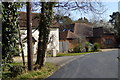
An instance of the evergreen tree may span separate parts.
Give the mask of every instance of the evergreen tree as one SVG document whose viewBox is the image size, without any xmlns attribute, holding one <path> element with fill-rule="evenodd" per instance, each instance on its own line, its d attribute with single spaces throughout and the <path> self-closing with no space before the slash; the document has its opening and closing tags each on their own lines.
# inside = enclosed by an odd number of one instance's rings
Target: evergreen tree
<svg viewBox="0 0 120 80">
<path fill-rule="evenodd" d="M 109 16 L 112 18 L 109 20 L 114 26 L 114 27 L 116 34 L 116 39 L 118 44 L 120 44 L 120 12 L 113 12 L 113 14 Z"/>
<path fill-rule="evenodd" d="M 56 20 L 63 26 L 68 25 L 73 23 L 72 19 L 68 16 L 66 16 L 56 15 L 55 17 L 55 21 Z"/>
</svg>

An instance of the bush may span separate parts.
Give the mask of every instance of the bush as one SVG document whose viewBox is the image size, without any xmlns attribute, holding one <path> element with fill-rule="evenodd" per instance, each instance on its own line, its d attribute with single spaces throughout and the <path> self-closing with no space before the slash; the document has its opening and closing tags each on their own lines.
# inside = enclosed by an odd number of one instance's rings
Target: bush
<svg viewBox="0 0 120 80">
<path fill-rule="evenodd" d="M 94 43 L 93 48 L 92 46 L 92 51 L 98 51 L 100 48 L 100 44 L 98 43 Z"/>
<path fill-rule="evenodd" d="M 78 53 L 82 51 L 80 50 L 81 48 L 79 44 L 78 46 L 74 47 L 73 51 L 74 53 Z"/>
<path fill-rule="evenodd" d="M 73 51 L 74 53 L 73 48 L 69 48 L 71 49 L 68 49 L 68 53 L 73 53 Z"/>
<path fill-rule="evenodd" d="M 85 48 L 86 52 L 88 52 L 90 47 L 90 43 L 89 42 L 85 42 Z"/>
<path fill-rule="evenodd" d="M 19 65 L 12 65 L 14 66 L 9 66 L 9 70 L 7 70 L 11 72 L 11 77 L 15 77 L 19 75 L 23 72 L 23 66 Z"/>
<path fill-rule="evenodd" d="M 120 56 L 117 57 L 119 62 L 120 62 Z"/>
</svg>

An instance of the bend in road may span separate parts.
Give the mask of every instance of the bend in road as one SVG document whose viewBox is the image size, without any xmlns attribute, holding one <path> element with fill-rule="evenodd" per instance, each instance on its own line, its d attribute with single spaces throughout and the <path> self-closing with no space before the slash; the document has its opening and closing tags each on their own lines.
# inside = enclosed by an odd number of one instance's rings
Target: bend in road
<svg viewBox="0 0 120 80">
<path fill-rule="evenodd" d="M 104 52 L 97 53 L 93 53 L 85 56 L 81 58 L 79 58 L 69 63 L 62 67 L 51 76 L 48 78 L 118 78 L 118 59 L 117 61 L 118 54 L 118 50 L 114 51 Z"/>
</svg>

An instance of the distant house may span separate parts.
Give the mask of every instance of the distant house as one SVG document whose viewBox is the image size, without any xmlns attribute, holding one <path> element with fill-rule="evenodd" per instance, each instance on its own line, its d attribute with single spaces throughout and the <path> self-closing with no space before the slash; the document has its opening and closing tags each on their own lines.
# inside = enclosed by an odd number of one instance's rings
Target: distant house
<svg viewBox="0 0 120 80">
<path fill-rule="evenodd" d="M 81 38 L 86 40 L 86 36 L 87 37 L 93 36 L 93 33 L 91 25 L 89 25 L 85 23 L 73 23 L 75 24 L 71 24 L 66 26 L 60 27 L 60 33 L 59 34 L 60 38 L 59 36 L 60 40 L 60 45 L 59 43 L 60 47 L 60 51 L 65 52 L 69 51 L 68 50 L 68 49 L 73 48 L 78 45 L 80 37 Z M 68 45 L 63 45 L 66 44 Z"/>
<path fill-rule="evenodd" d="M 91 37 L 87 37 L 88 41 L 91 43 L 95 43 L 96 42 L 100 44 L 101 44 L 101 48 L 114 48 L 116 46 L 116 42 L 115 35 L 114 33 L 107 30 L 102 27 L 96 27 L 98 28 L 93 28 L 93 36 Z"/>
<path fill-rule="evenodd" d="M 59 43 L 60 47 L 60 52 L 66 52 L 69 50 L 67 49 L 73 48 L 78 45 L 79 38 L 80 39 L 84 39 L 84 41 L 87 41 L 93 44 L 94 43 L 96 42 L 100 44 L 101 46 L 101 48 L 110 48 L 115 47 L 116 42 L 115 40 L 114 33 L 108 32 L 102 27 L 94 28 L 92 28 L 92 25 L 85 23 L 76 23 L 72 24 L 60 27 L 60 33 L 59 31 L 60 45 Z M 68 45 L 65 45 L 66 44 Z"/>
<path fill-rule="evenodd" d="M 49 39 L 50 37 L 54 38 L 52 42 L 51 44 L 50 42 L 47 46 L 47 49 L 48 51 L 54 49 L 57 51 L 55 52 L 59 52 L 59 24 L 55 22 L 51 25 L 50 30 Z M 23 42 L 24 47 L 23 48 L 25 49 L 23 49 L 26 57 L 27 55 L 27 41 L 26 43 L 27 39 L 27 34 L 26 19 L 26 12 L 20 12 L 19 16 L 19 20 L 18 18 L 19 22 L 21 35 L 21 38 Z M 39 16 L 39 13 L 32 13 L 32 24 L 31 22 L 32 26 L 32 32 L 33 46 L 33 50 L 34 54 L 36 54 L 38 41 L 38 37 L 39 31 L 35 29 L 38 27 L 39 19 L 40 18 L 36 18 Z"/>
</svg>

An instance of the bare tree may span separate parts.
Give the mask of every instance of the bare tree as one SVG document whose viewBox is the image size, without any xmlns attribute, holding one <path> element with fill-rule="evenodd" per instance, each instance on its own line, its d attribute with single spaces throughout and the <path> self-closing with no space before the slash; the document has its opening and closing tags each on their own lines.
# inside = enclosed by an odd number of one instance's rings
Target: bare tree
<svg viewBox="0 0 120 80">
<path fill-rule="evenodd" d="M 19 37 L 19 42 L 21 50 L 20 51 L 22 54 L 23 66 L 25 66 L 25 61 L 23 48 L 23 43 L 21 38 L 20 27 L 18 25 Z"/>
<path fill-rule="evenodd" d="M 92 16 L 98 16 L 96 17 L 100 16 L 101 18 L 101 15 L 105 12 L 106 12 L 107 9 L 105 7 L 102 3 L 98 1 L 99 2 L 95 1 L 92 2 L 92 0 L 83 0 L 85 1 L 73 0 L 75 1 L 57 2 L 57 3 L 54 7 L 54 11 L 55 11 L 54 15 L 60 15 L 65 16 L 63 15 L 67 16 L 71 16 L 71 15 L 73 12 L 74 10 L 74 14 L 76 12 L 81 15 L 84 14 L 89 14 L 87 13 L 91 14 L 90 13 L 94 15 Z M 41 2 L 36 2 L 38 3 L 34 3 L 33 8 L 34 6 L 33 11 L 39 10 L 41 13 Z"/>
<path fill-rule="evenodd" d="M 54 48 L 55 50 L 58 44 L 56 42 L 56 38 L 57 38 L 55 34 L 51 34 L 49 37 L 48 43 L 49 47 L 47 50 L 47 52 L 51 52 Z"/>
</svg>

